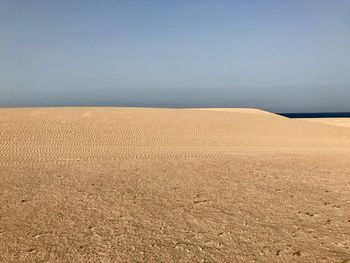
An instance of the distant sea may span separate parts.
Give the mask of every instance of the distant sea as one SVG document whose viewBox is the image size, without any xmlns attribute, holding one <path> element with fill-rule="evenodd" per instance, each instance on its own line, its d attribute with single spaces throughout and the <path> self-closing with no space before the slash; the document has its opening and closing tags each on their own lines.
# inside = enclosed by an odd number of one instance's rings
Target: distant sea
<svg viewBox="0 0 350 263">
<path fill-rule="evenodd" d="M 276 113 L 276 114 L 290 118 L 350 118 L 350 112 L 314 112 L 310 113 Z"/>
</svg>

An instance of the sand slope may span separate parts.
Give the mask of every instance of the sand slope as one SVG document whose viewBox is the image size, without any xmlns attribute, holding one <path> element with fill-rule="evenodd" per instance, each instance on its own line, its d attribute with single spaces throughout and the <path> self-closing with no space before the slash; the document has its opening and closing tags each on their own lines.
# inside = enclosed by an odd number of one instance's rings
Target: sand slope
<svg viewBox="0 0 350 263">
<path fill-rule="evenodd" d="M 24 108 L 20 109 L 0 109 L 0 262 L 346 262 L 350 257 L 350 128 L 302 120 L 293 120 L 262 111 L 250 109 L 165 109 L 109 108 Z"/>
<path fill-rule="evenodd" d="M 271 115 L 275 115 L 275 117 L 277 117 L 279 116 L 263 110 L 252 108 L 195 108 L 189 110 L 202 110 L 217 111 L 226 112 L 239 113 L 243 113 L 250 114 L 248 113 L 254 114 Z"/>
<path fill-rule="evenodd" d="M 57 162 L 87 160 L 104 160 L 126 158 L 148 158 L 166 156 L 182 157 L 189 156 L 228 155 L 239 152 L 303 152 L 330 150 L 341 151 L 346 150 L 350 145 L 350 137 L 349 130 L 345 128 L 289 119 L 260 111 L 247 110 L 225 111 L 153 109 L 119 108 L 51 108 L 46 109 L 2 109 L 0 116 L 1 127 L 0 132 L 1 140 L 0 144 L 1 162 L 6 165 L 16 161 L 16 165 L 34 162 Z"/>
<path fill-rule="evenodd" d="M 326 124 L 338 126 L 350 128 L 350 118 L 314 118 L 310 119 L 299 119 L 302 120 L 309 121 L 317 123 L 321 123 Z"/>
</svg>

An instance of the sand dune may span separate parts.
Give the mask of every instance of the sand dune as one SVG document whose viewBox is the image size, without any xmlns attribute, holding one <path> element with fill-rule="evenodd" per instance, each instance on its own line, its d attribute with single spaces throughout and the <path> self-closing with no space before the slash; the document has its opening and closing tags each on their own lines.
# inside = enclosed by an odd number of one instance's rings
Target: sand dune
<svg viewBox="0 0 350 263">
<path fill-rule="evenodd" d="M 313 122 L 326 124 L 338 126 L 350 128 L 350 118 L 313 118 L 311 119 L 300 119 L 303 120 L 309 121 Z"/>
<path fill-rule="evenodd" d="M 0 135 L 2 139 L 0 145 L 3 166 L 13 163 L 27 165 L 33 162 L 61 162 L 79 160 L 110 160 L 124 158 L 149 158 L 167 156 L 181 157 L 192 156 L 225 156 L 239 152 L 303 152 L 330 150 L 341 151 L 346 150 L 350 145 L 350 135 L 347 129 L 303 121 L 293 120 L 259 110 L 207 110 L 187 110 L 120 108 L 50 108 L 46 109 L 2 109 L 0 118 L 1 124 Z"/>
<path fill-rule="evenodd" d="M 290 119 L 256 109 L 163 109 L 141 108 L 21 108 L 0 110 L 0 262 L 343 262 L 350 258 L 350 165 L 350 132 L 348 128 L 322 122 Z"/>
<path fill-rule="evenodd" d="M 275 115 L 275 117 L 277 117 L 279 116 L 272 113 L 263 110 L 252 108 L 196 108 L 190 110 L 201 110 L 218 111 L 228 112 L 239 113 L 245 113 L 269 115 Z"/>
</svg>

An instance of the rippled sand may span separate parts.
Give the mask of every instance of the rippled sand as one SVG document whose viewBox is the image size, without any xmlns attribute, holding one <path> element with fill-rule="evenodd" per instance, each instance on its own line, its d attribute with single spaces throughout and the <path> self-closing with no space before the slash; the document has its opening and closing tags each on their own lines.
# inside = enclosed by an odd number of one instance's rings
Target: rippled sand
<svg viewBox="0 0 350 263">
<path fill-rule="evenodd" d="M 23 108 L 19 109 L 0 109 L 0 262 L 346 262 L 350 255 L 350 128 L 312 121 L 290 119 L 256 109 L 170 109 L 124 108 Z"/>
</svg>

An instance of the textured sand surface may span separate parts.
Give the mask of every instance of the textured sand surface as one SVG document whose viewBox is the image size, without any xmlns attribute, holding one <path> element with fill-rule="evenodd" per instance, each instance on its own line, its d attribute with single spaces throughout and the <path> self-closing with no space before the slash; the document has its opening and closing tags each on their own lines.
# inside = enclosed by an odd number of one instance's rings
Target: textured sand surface
<svg viewBox="0 0 350 263">
<path fill-rule="evenodd" d="M 314 118 L 310 119 L 303 119 L 305 120 L 314 122 L 318 123 L 322 123 L 332 125 L 340 126 L 350 128 L 350 118 Z"/>
<path fill-rule="evenodd" d="M 350 128 L 309 121 L 290 119 L 254 109 L 149 109 L 124 108 L 25 108 L 21 109 L 0 109 L 0 262 L 348 262 L 350 256 Z"/>
</svg>

